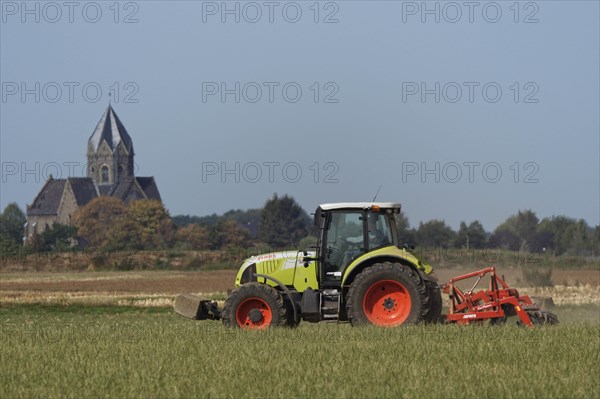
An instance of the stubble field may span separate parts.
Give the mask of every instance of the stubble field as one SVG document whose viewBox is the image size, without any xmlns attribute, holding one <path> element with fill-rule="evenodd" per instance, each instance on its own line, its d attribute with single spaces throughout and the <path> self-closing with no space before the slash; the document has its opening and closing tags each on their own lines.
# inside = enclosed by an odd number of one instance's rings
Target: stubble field
<svg viewBox="0 0 600 399">
<path fill-rule="evenodd" d="M 417 325 L 394 329 L 353 328 L 346 324 L 302 324 L 296 329 L 275 329 L 259 332 L 226 330 L 219 322 L 187 320 L 173 313 L 170 306 L 174 293 L 195 291 L 221 300 L 232 285 L 234 271 L 209 272 L 43 273 L 5 273 L 0 282 L 0 397 L 392 397 L 557 397 L 595 398 L 600 396 L 600 297 L 597 284 L 553 288 L 550 294 L 558 305 L 553 310 L 562 320 L 559 326 L 528 329 L 516 326 L 513 322 L 500 326 Z M 590 275 L 579 277 L 593 280 L 598 272 L 590 270 Z"/>
</svg>

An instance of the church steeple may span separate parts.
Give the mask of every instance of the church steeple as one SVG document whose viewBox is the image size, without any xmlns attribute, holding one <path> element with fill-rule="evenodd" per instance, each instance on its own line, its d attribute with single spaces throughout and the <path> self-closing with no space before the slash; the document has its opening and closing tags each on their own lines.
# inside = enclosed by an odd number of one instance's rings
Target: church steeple
<svg viewBox="0 0 600 399">
<path fill-rule="evenodd" d="M 110 104 L 109 105 L 88 141 L 87 157 L 88 159 L 88 177 L 93 179 L 98 185 L 112 185 L 120 182 L 129 177 L 133 177 L 134 169 L 134 155 L 133 144 L 131 138 Z"/>
</svg>

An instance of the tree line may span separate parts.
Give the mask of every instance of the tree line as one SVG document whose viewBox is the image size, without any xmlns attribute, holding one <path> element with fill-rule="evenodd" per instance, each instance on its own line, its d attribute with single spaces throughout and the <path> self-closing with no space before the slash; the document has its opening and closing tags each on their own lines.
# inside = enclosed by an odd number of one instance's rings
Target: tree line
<svg viewBox="0 0 600 399">
<path fill-rule="evenodd" d="M 74 246 L 108 251 L 170 249 L 193 250 L 216 250 L 265 245 L 272 249 L 293 248 L 304 248 L 315 241 L 317 232 L 311 218 L 292 197 L 285 195 L 281 197 L 275 194 L 265 202 L 263 209 L 231 210 L 221 215 L 198 216 L 180 215 L 171 217 L 160 201 L 140 200 L 127 205 L 117 198 L 103 196 L 95 199 L 74 213 L 71 225 L 54 224 L 39 234 L 35 234 L 23 247 L 23 234 L 26 217 L 16 203 L 9 204 L 0 215 L 0 255 L 4 257 L 28 251 L 34 252 L 71 250 Z M 405 213 L 397 214 L 396 221 L 401 243 L 411 246 L 478 249 L 492 247 L 517 251 L 544 252 L 560 255 L 597 256 L 600 252 L 600 226 L 591 227 L 582 219 L 578 220 L 565 216 L 554 216 L 540 220 L 532 210 L 524 210 L 510 216 L 491 232 L 487 232 L 479 221 L 461 222 L 456 232 L 442 220 L 431 220 L 412 228 Z"/>
<path fill-rule="evenodd" d="M 481 223 L 476 220 L 469 223 L 462 221 L 456 232 L 442 220 L 434 220 L 419 223 L 418 228 L 411 228 L 405 215 L 401 214 L 396 220 L 401 242 L 414 243 L 423 246 L 449 247 L 470 249 L 497 248 L 518 251 L 522 250 L 538 253 L 550 253 L 555 255 L 596 256 L 600 255 L 600 225 L 591 228 L 583 219 L 576 219 L 565 216 L 555 216 L 544 218 L 540 220 L 532 210 L 524 210 L 510 216 L 491 232 L 486 232 Z"/>
</svg>

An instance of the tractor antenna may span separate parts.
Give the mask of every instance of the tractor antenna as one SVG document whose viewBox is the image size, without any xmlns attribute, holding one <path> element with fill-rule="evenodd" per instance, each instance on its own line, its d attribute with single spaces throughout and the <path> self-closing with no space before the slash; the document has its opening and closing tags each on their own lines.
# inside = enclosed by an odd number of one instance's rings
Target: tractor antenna
<svg viewBox="0 0 600 399">
<path fill-rule="evenodd" d="M 372 202 L 376 202 L 375 201 L 382 187 L 382 185 L 381 183 L 372 201 Z"/>
</svg>

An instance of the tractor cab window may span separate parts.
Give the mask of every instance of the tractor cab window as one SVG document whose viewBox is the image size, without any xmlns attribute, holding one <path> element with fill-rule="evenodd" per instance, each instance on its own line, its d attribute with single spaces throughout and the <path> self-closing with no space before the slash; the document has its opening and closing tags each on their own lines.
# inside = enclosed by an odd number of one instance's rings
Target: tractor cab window
<svg viewBox="0 0 600 399">
<path fill-rule="evenodd" d="M 363 216 L 362 212 L 332 212 L 331 219 L 327 232 L 325 246 L 325 272 L 326 280 L 331 281 L 337 281 L 341 280 L 343 270 L 356 257 L 365 252 L 366 248 L 364 241 L 363 224 Z"/>
<path fill-rule="evenodd" d="M 385 214 L 381 213 L 369 213 L 367 219 L 368 236 L 369 250 L 372 250 L 376 248 L 386 246 L 392 244 L 392 235 L 389 227 L 388 220 Z"/>
</svg>

